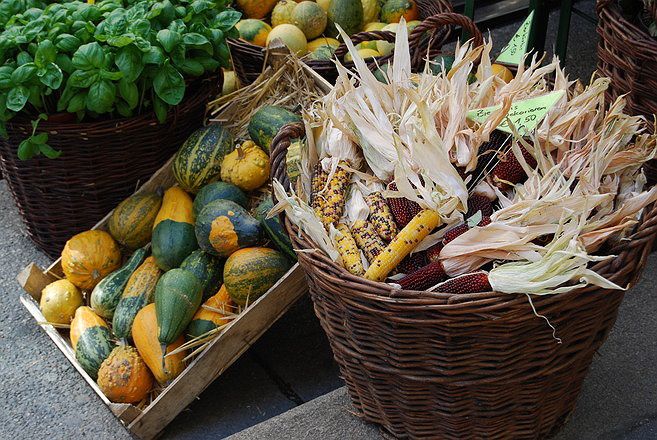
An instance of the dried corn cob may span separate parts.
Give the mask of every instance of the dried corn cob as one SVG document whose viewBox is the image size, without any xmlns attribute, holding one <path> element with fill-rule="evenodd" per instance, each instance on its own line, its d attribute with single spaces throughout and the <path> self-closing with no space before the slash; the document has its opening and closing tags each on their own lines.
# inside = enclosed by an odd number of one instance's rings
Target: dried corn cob
<svg viewBox="0 0 657 440">
<path fill-rule="evenodd" d="M 411 274 L 417 271 L 428 264 L 427 255 L 426 251 L 420 251 L 409 255 L 400 262 L 395 271 L 396 273 Z"/>
<path fill-rule="evenodd" d="M 398 234 L 398 229 L 389 207 L 381 193 L 377 191 L 375 191 L 366 196 L 365 199 L 367 204 L 370 209 L 370 220 L 376 231 L 385 241 L 390 241 Z"/>
<path fill-rule="evenodd" d="M 471 194 L 467 202 L 468 210 L 465 217 L 468 218 L 470 217 L 479 211 L 481 211 L 482 216 L 490 217 L 493 212 L 493 207 L 492 203 L 490 199 L 483 195 L 477 194 Z"/>
<path fill-rule="evenodd" d="M 500 189 L 509 189 L 513 185 L 523 182 L 528 177 L 512 150 L 510 150 L 503 154 L 500 160 L 491 173 L 492 179 L 492 183 Z M 536 167 L 537 163 L 535 159 L 524 147 L 520 146 L 521 151 L 524 158 L 528 165 L 533 168 Z"/>
<path fill-rule="evenodd" d="M 316 167 L 315 165 L 313 176 L 311 180 L 311 206 L 316 212 L 321 213 L 322 197 L 318 194 L 325 188 L 328 177 L 328 173 L 323 170 L 321 163 L 317 163 Z"/>
<path fill-rule="evenodd" d="M 422 209 L 419 204 L 402 197 L 398 198 L 388 198 L 386 199 L 398 228 L 402 228 L 406 226 Z M 397 191 L 397 185 L 393 182 L 388 185 L 388 189 L 392 191 Z"/>
<path fill-rule="evenodd" d="M 365 278 L 376 281 L 383 281 L 394 268 L 408 255 L 415 249 L 420 242 L 440 224 L 441 220 L 439 214 L 435 211 L 428 209 L 423 209 L 412 219 L 374 260 L 365 274 Z"/>
<path fill-rule="evenodd" d="M 487 273 L 482 271 L 463 275 L 453 278 L 447 280 L 436 287 L 435 291 L 439 292 L 460 294 L 486 292 L 493 290 L 489 282 Z"/>
<path fill-rule="evenodd" d="M 412 274 L 408 275 L 397 282 L 403 290 L 425 290 L 435 285 L 447 277 L 441 261 L 438 261 L 427 265 Z"/>
<path fill-rule="evenodd" d="M 319 197 L 323 199 L 320 205 L 321 219 L 326 227 L 331 224 L 335 224 L 339 221 L 343 214 L 346 196 L 346 192 L 351 178 L 351 172 L 341 167 L 343 166 L 338 166 L 325 191 L 319 193 Z M 339 165 L 343 165 L 348 166 L 347 161 L 341 161 Z"/>
<path fill-rule="evenodd" d="M 470 229 L 470 227 L 467 223 L 463 223 L 454 227 L 447 231 L 443 237 L 442 244 L 443 246 L 447 244 Z M 482 227 L 487 225 L 491 223 L 490 217 L 484 216 L 476 226 Z"/>
<path fill-rule="evenodd" d="M 347 226 L 343 223 L 339 223 L 336 228 L 341 235 L 338 235 L 335 239 L 336 248 L 340 255 L 343 261 L 344 267 L 351 273 L 358 276 L 362 276 L 364 272 L 360 252 L 352 235 Z"/>
<path fill-rule="evenodd" d="M 503 146 L 509 138 L 509 135 L 500 131 L 496 130 L 490 134 L 489 141 L 484 143 L 479 147 L 477 155 L 477 166 L 473 173 L 472 173 L 475 179 L 480 180 L 482 176 L 488 174 L 486 170 L 490 171 L 490 170 L 495 164 L 497 152 L 504 150 Z"/>
<path fill-rule="evenodd" d="M 440 253 L 442 250 L 444 246 L 442 242 L 439 242 L 434 245 L 426 250 L 427 260 L 431 263 L 438 261 Z"/>
<path fill-rule="evenodd" d="M 385 244 L 381 238 L 376 232 L 370 222 L 365 220 L 356 220 L 351 227 L 351 231 L 357 245 L 363 252 L 368 262 L 372 262 L 381 252 L 385 248 Z"/>
</svg>

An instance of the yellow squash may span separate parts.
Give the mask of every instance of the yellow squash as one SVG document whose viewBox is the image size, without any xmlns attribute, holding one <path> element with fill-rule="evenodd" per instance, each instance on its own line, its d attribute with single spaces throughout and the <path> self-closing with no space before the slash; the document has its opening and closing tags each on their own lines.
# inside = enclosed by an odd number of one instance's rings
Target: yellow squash
<svg viewBox="0 0 657 440">
<path fill-rule="evenodd" d="M 237 7 L 243 11 L 247 18 L 252 18 L 261 19 L 268 15 L 272 10 L 276 4 L 278 0 L 236 0 Z"/>
<path fill-rule="evenodd" d="M 49 322 L 63 324 L 69 324 L 73 318 L 77 308 L 83 305 L 83 296 L 79 289 L 68 280 L 63 279 L 54 282 L 48 285 L 43 289 L 40 301 L 40 308 L 45 318 Z"/>
<path fill-rule="evenodd" d="M 120 267 L 121 263 L 121 254 L 118 245 L 108 232 L 97 230 L 89 230 L 76 235 L 67 241 L 61 256 L 61 265 L 66 278 L 81 290 L 91 290 L 107 275 Z"/>
<path fill-rule="evenodd" d="M 250 191 L 258 188 L 268 181 L 270 169 L 269 158 L 265 152 L 252 141 L 246 141 L 234 151 L 227 155 L 224 159 L 221 166 L 221 179 L 225 182 L 231 183 L 246 191 Z"/>
<path fill-rule="evenodd" d="M 183 190 L 179 187 L 172 187 L 165 191 L 161 207 L 156 217 L 153 226 L 153 230 L 161 222 L 164 220 L 169 220 L 192 224 L 194 223 L 193 212 L 192 208 L 193 204 L 191 197 Z"/>
</svg>

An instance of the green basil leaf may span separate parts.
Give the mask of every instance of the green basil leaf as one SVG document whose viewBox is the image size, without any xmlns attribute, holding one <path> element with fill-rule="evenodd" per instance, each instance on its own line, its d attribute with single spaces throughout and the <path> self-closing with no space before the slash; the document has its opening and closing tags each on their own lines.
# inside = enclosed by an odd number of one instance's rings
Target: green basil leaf
<svg viewBox="0 0 657 440">
<path fill-rule="evenodd" d="M 139 36 L 146 38 L 151 30 L 151 25 L 149 21 L 144 19 L 140 19 L 135 21 L 129 25 L 129 30 L 133 33 Z"/>
<path fill-rule="evenodd" d="M 4 121 L 0 120 L 0 137 L 6 139 L 8 139 L 8 134 L 6 129 L 6 125 Z"/>
<path fill-rule="evenodd" d="M 11 79 L 12 75 L 12 71 L 10 67 L 8 71 L 3 71 L 0 67 L 0 89 L 6 89 L 11 87 L 13 83 Z"/>
<path fill-rule="evenodd" d="M 102 67 L 105 59 L 105 54 L 100 44 L 96 42 L 81 45 L 73 56 L 72 61 L 74 66 L 78 69 L 89 70 Z"/>
<path fill-rule="evenodd" d="M 100 77 L 111 81 L 116 81 L 120 80 L 124 76 L 123 72 L 119 71 L 115 72 L 102 69 L 100 72 Z"/>
<path fill-rule="evenodd" d="M 55 159 L 61 156 L 62 152 L 63 151 L 56 150 L 49 145 L 45 143 L 41 143 L 43 144 L 38 144 L 38 146 L 40 153 L 50 159 Z"/>
<path fill-rule="evenodd" d="M 194 58 L 194 60 L 198 61 L 203 67 L 206 71 L 212 72 L 217 70 L 220 66 L 220 63 L 216 60 L 210 57 L 196 57 L 198 58 Z"/>
<path fill-rule="evenodd" d="M 54 62 L 56 57 L 57 52 L 56 48 L 50 40 L 45 40 L 40 42 L 36 51 L 35 58 L 35 63 L 37 67 L 42 68 L 46 67 L 50 63 Z"/>
<path fill-rule="evenodd" d="M 57 112 L 61 112 L 65 110 L 69 102 L 76 92 L 74 88 L 70 84 L 70 79 L 69 79 L 58 101 L 57 106 Z"/>
<path fill-rule="evenodd" d="M 186 56 L 186 49 L 184 45 L 179 45 L 174 48 L 174 49 L 170 54 L 171 58 L 176 65 L 181 65 L 184 63 Z"/>
<path fill-rule="evenodd" d="M 229 68 L 230 66 L 230 51 L 228 46 L 226 42 L 225 41 L 217 47 L 217 51 L 218 59 L 221 64 L 221 66 L 225 68 Z"/>
<path fill-rule="evenodd" d="M 192 76 L 201 76 L 205 70 L 203 65 L 199 62 L 193 59 L 188 59 L 183 62 L 181 66 L 181 70 L 186 74 Z"/>
<path fill-rule="evenodd" d="M 80 88 L 87 88 L 97 81 L 98 77 L 98 72 L 96 69 L 87 71 L 83 70 L 77 70 L 73 72 L 69 78 L 68 83 L 70 86 Z"/>
<path fill-rule="evenodd" d="M 138 105 L 139 95 L 138 88 L 134 83 L 129 81 L 124 78 L 119 81 L 119 93 L 121 97 L 125 100 L 130 109 L 134 109 Z"/>
<path fill-rule="evenodd" d="M 178 43 L 180 39 L 180 35 L 179 34 L 168 29 L 161 29 L 157 34 L 157 39 L 160 43 L 166 52 L 171 52 Z"/>
<path fill-rule="evenodd" d="M 107 43 L 112 46 L 117 47 L 122 47 L 126 46 L 135 42 L 135 38 L 134 34 L 129 33 L 120 36 L 110 37 L 107 39 Z"/>
<path fill-rule="evenodd" d="M 36 38 L 46 25 L 46 21 L 41 18 L 40 19 L 29 21 L 22 30 L 22 36 L 24 36 L 28 42 Z"/>
<path fill-rule="evenodd" d="M 185 16 L 187 11 L 186 10 L 184 6 L 177 6 L 176 8 L 175 6 L 176 15 L 179 17 L 183 17 Z"/>
<path fill-rule="evenodd" d="M 87 92 L 85 91 L 81 91 L 76 94 L 72 96 L 66 108 L 67 112 L 72 113 L 76 113 L 81 111 L 85 108 L 86 104 Z"/>
<path fill-rule="evenodd" d="M 217 28 L 225 32 L 226 32 L 232 28 L 241 20 L 242 14 L 234 9 L 228 9 L 221 12 L 217 15 L 215 19 L 212 23 L 212 27 Z"/>
<path fill-rule="evenodd" d="M 56 59 L 56 63 L 60 68 L 64 73 L 65 71 L 68 75 L 69 74 L 75 70 L 75 67 L 73 66 L 71 58 L 68 55 L 59 53 L 61 54 L 57 54 Z"/>
<path fill-rule="evenodd" d="M 63 78 L 63 74 L 60 68 L 56 64 L 51 62 L 44 69 L 39 71 L 38 75 L 40 78 L 41 83 L 52 89 L 58 89 L 62 82 Z"/>
<path fill-rule="evenodd" d="M 214 6 L 213 2 L 206 0 L 196 0 L 192 2 L 191 7 L 194 12 L 194 13 L 199 14 L 203 12 L 204 11 L 214 8 Z"/>
<path fill-rule="evenodd" d="M 175 32 L 181 34 L 185 33 L 187 31 L 187 27 L 182 19 L 177 19 L 173 21 L 172 21 L 167 28 L 173 32 Z"/>
<path fill-rule="evenodd" d="M 157 96 L 154 96 L 153 102 L 153 106 L 158 122 L 162 124 L 166 122 L 168 110 L 168 105 Z"/>
<path fill-rule="evenodd" d="M 16 58 L 17 64 L 19 66 L 29 63 L 33 63 L 33 61 L 34 61 L 32 57 L 28 52 L 23 51 L 18 54 Z"/>
<path fill-rule="evenodd" d="M 74 52 L 81 44 L 81 40 L 77 37 L 70 34 L 65 33 L 58 36 L 55 40 L 55 44 L 58 49 L 65 52 Z"/>
<path fill-rule="evenodd" d="M 87 109 L 100 114 L 109 112 L 112 108 L 116 97 L 116 89 L 113 83 L 107 80 L 99 80 L 90 87 L 86 100 L 86 105 Z"/>
<path fill-rule="evenodd" d="M 157 96 L 170 105 L 176 105 L 180 103 L 183 98 L 185 91 L 185 85 L 183 77 L 178 70 L 166 63 L 162 68 L 160 68 L 153 81 L 153 86 Z"/>
<path fill-rule="evenodd" d="M 144 55 L 140 50 L 133 46 L 129 46 L 123 48 L 117 52 L 115 63 L 116 65 L 123 74 L 124 78 L 129 81 L 135 81 L 140 76 L 144 66 L 144 62 L 143 59 Z"/>
<path fill-rule="evenodd" d="M 38 150 L 38 146 L 31 142 L 29 138 L 20 142 L 17 153 L 19 160 L 27 160 L 33 158 L 36 154 Z"/>
<path fill-rule="evenodd" d="M 127 22 L 124 10 L 120 9 L 116 9 L 110 13 L 104 22 L 107 27 L 109 33 L 113 35 L 119 35 L 125 32 L 127 26 Z"/>
<path fill-rule="evenodd" d="M 143 52 L 149 51 L 151 47 L 151 43 L 146 39 L 138 36 L 135 39 L 134 44 L 135 44 L 137 48 Z"/>
<path fill-rule="evenodd" d="M 197 33 L 188 33 L 183 36 L 183 42 L 188 45 L 197 46 L 203 45 L 209 43 L 208 39 L 202 35 Z"/>
<path fill-rule="evenodd" d="M 128 104 L 121 100 L 116 101 L 116 109 L 119 114 L 124 117 L 129 117 L 133 116 L 133 114 L 132 110 L 129 106 Z"/>
<path fill-rule="evenodd" d="M 27 82 L 31 80 L 37 72 L 37 68 L 35 64 L 30 62 L 22 65 L 16 68 L 11 75 L 11 81 L 15 84 L 22 84 Z"/>
<path fill-rule="evenodd" d="M 36 144 L 44 144 L 47 142 L 48 138 L 48 134 L 46 133 L 39 133 L 41 134 L 36 134 L 32 136 L 31 137 L 31 141 Z"/>
<path fill-rule="evenodd" d="M 159 47 L 152 46 L 149 51 L 143 54 L 143 62 L 146 64 L 150 64 L 161 65 L 165 62 L 165 57 L 162 51 Z"/>
</svg>

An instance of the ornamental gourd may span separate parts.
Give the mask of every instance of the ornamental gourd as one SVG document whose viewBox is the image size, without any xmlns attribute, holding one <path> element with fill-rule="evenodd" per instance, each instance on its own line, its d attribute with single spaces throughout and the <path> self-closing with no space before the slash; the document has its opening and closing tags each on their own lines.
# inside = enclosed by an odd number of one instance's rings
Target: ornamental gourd
<svg viewBox="0 0 657 440">
<path fill-rule="evenodd" d="M 98 383 L 99 387 L 109 400 L 116 403 L 138 403 L 147 397 L 153 386 L 153 377 L 147 366 L 140 356 L 136 349 L 130 346 L 118 346 L 113 350 L 109 356 L 102 364 L 98 372 Z"/>
<path fill-rule="evenodd" d="M 290 262 L 281 253 L 269 248 L 257 247 L 242 249 L 234 253 L 228 258 L 224 267 L 224 284 L 230 297 L 238 305 L 243 306 L 251 304 L 268 291 L 290 268 Z"/>
<path fill-rule="evenodd" d="M 162 199 L 158 194 L 146 192 L 134 195 L 126 199 L 118 205 L 112 213 L 108 221 L 108 229 L 113 238 L 120 244 L 131 250 L 143 247 L 150 242 L 154 222 L 162 203 Z"/>
<path fill-rule="evenodd" d="M 192 273 L 182 269 L 172 269 L 164 274 L 159 281 L 156 288 L 155 301 L 157 321 L 159 329 L 158 338 L 161 344 L 166 345 L 173 343 L 183 332 L 192 319 L 202 300 L 202 286 L 198 279 Z"/>
<path fill-rule="evenodd" d="M 284 125 L 291 123 L 298 122 L 302 120 L 300 116 L 280 106 L 263 106 L 251 117 L 248 127 L 248 132 L 251 140 L 267 152 L 270 152 L 271 143 L 273 139 Z"/>
<path fill-rule="evenodd" d="M 201 283 L 203 291 L 203 300 L 205 300 L 215 293 L 223 281 L 223 274 L 224 260 L 207 253 L 201 250 L 196 250 L 189 255 L 182 263 L 180 268 L 188 271 L 195 275 Z"/>
<path fill-rule="evenodd" d="M 153 255 L 158 266 L 164 271 L 179 267 L 183 260 L 191 253 L 198 248 L 194 228 L 193 203 L 191 197 L 179 187 L 172 187 L 165 192 L 161 209 L 156 218 L 151 242 Z"/>
<path fill-rule="evenodd" d="M 165 385 L 172 381 L 184 370 L 185 366 L 184 359 L 187 353 L 184 350 L 178 353 L 164 357 L 162 347 L 158 339 L 159 329 L 157 323 L 155 304 L 149 304 L 138 312 L 134 320 L 132 328 L 132 334 L 134 343 L 140 355 L 153 374 L 158 383 Z M 167 346 L 166 353 L 169 353 L 181 346 L 185 341 L 184 336 L 182 335 L 176 340 Z"/>
<path fill-rule="evenodd" d="M 83 306 L 83 296 L 79 289 L 68 280 L 62 279 L 49 284 L 42 291 L 40 301 L 40 308 L 45 319 L 49 322 L 61 324 L 69 324 L 73 318 L 78 307 Z"/>
<path fill-rule="evenodd" d="M 193 212 L 194 218 L 198 217 L 202 209 L 209 203 L 219 199 L 230 200 L 241 206 L 246 208 L 248 203 L 248 197 L 240 188 L 230 183 L 220 181 L 211 183 L 203 187 L 198 193 L 194 199 L 193 206 Z"/>
<path fill-rule="evenodd" d="M 91 290 L 107 275 L 117 269 L 121 263 L 121 255 L 118 245 L 108 232 L 97 230 L 91 230 L 77 234 L 67 241 L 61 256 L 61 266 L 66 278 L 79 288 L 83 290 Z"/>
<path fill-rule="evenodd" d="M 199 215 L 196 222 L 196 237 L 202 250 L 211 254 L 223 257 L 227 257 L 238 249 L 255 245 L 262 239 L 261 224 L 249 214 L 244 208 L 229 200 L 217 200 L 208 204 Z"/>
<path fill-rule="evenodd" d="M 295 252 L 293 250 L 291 241 L 284 229 L 277 215 L 268 218 L 269 213 L 273 207 L 273 202 L 270 194 L 266 194 L 255 209 L 255 218 L 260 221 L 263 228 L 277 249 L 284 253 L 291 261 L 296 261 L 297 259 Z"/>
<path fill-rule="evenodd" d="M 192 337 L 199 337 L 216 328 L 229 323 L 231 320 L 229 316 L 236 313 L 237 309 L 233 304 L 224 285 L 222 286 L 216 294 L 208 299 L 197 311 L 187 329 L 187 334 Z"/>
<path fill-rule="evenodd" d="M 221 166 L 221 179 L 225 182 L 229 182 L 246 191 L 251 191 L 257 189 L 268 181 L 270 170 L 269 158 L 265 152 L 252 141 L 246 141 L 239 147 L 225 157 Z"/>
<path fill-rule="evenodd" d="M 109 356 L 114 346 L 111 340 L 110 330 L 104 320 L 94 313 L 92 309 L 86 306 L 81 306 L 76 311 L 75 316 L 71 323 L 70 333 L 71 345 L 75 353 L 76 359 L 87 373 L 95 380 L 102 362 Z"/>
</svg>

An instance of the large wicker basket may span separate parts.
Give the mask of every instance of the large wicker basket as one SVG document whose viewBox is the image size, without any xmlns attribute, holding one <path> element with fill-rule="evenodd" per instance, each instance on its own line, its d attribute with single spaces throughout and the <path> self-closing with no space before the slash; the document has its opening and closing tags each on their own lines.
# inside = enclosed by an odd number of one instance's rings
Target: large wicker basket
<svg viewBox="0 0 657 440">
<path fill-rule="evenodd" d="M 558 344 L 545 321 L 534 314 L 526 296 L 501 294 L 493 292 L 461 295 L 394 290 L 391 286 L 355 277 L 320 252 L 307 252 L 318 247 L 292 223 L 284 219 L 295 249 L 306 251 L 298 253 L 299 264 L 305 271 L 316 313 L 327 336 L 358 416 L 379 425 L 398 438 L 431 438 L 450 439 L 481 438 L 527 439 L 545 438 L 556 432 L 571 414 L 594 355 L 613 327 L 624 292 L 590 287 L 555 296 L 533 297 L 532 301 L 538 313 L 548 318 L 562 342 Z M 633 236 L 612 251 L 618 258 L 597 263 L 593 270 L 621 285 L 632 285 L 641 274 L 657 231 L 657 208 L 651 206 L 645 213 Z M 285 126 L 272 143 L 272 175 L 286 185 L 285 157 L 290 141 L 305 136 L 299 124 Z"/>
<path fill-rule="evenodd" d="M 0 167 L 31 239 L 50 257 L 56 258 L 67 240 L 76 233 L 92 227 L 121 201 L 132 193 L 139 184 L 144 182 L 167 161 L 193 131 L 202 125 L 207 101 L 220 90 L 223 79 L 221 75 L 207 79 L 197 80 L 189 84 L 187 94 L 183 102 L 170 111 L 165 124 L 159 124 L 153 112 L 132 118 L 83 123 L 59 123 L 44 121 L 39 124 L 39 131 L 48 132 L 50 145 L 64 154 L 53 160 L 40 157 L 24 161 L 17 159 L 18 143 L 32 132 L 29 121 L 13 121 L 7 124 L 9 138 L 0 140 Z"/>
<path fill-rule="evenodd" d="M 239 39 L 228 39 L 231 52 L 233 67 L 239 79 L 242 84 L 250 84 L 261 74 L 265 63 L 265 48 L 247 42 Z M 415 0 L 422 20 L 439 13 L 452 12 L 452 7 L 448 0 Z M 332 84 L 334 83 L 337 77 L 337 72 L 333 60 L 306 60 L 306 64 Z M 423 39 L 421 46 L 417 46 L 418 52 L 426 52 L 429 44 L 434 51 L 442 46 L 449 34 L 449 29 L 439 29 L 428 38 Z M 362 32 L 351 37 L 355 44 L 365 41 L 381 40 L 394 41 L 394 35 L 389 32 Z M 336 50 L 336 56 L 340 57 L 347 53 L 344 44 Z M 378 58 L 377 62 L 382 63 L 386 58 Z M 375 65 L 373 60 L 370 65 Z"/>
</svg>

